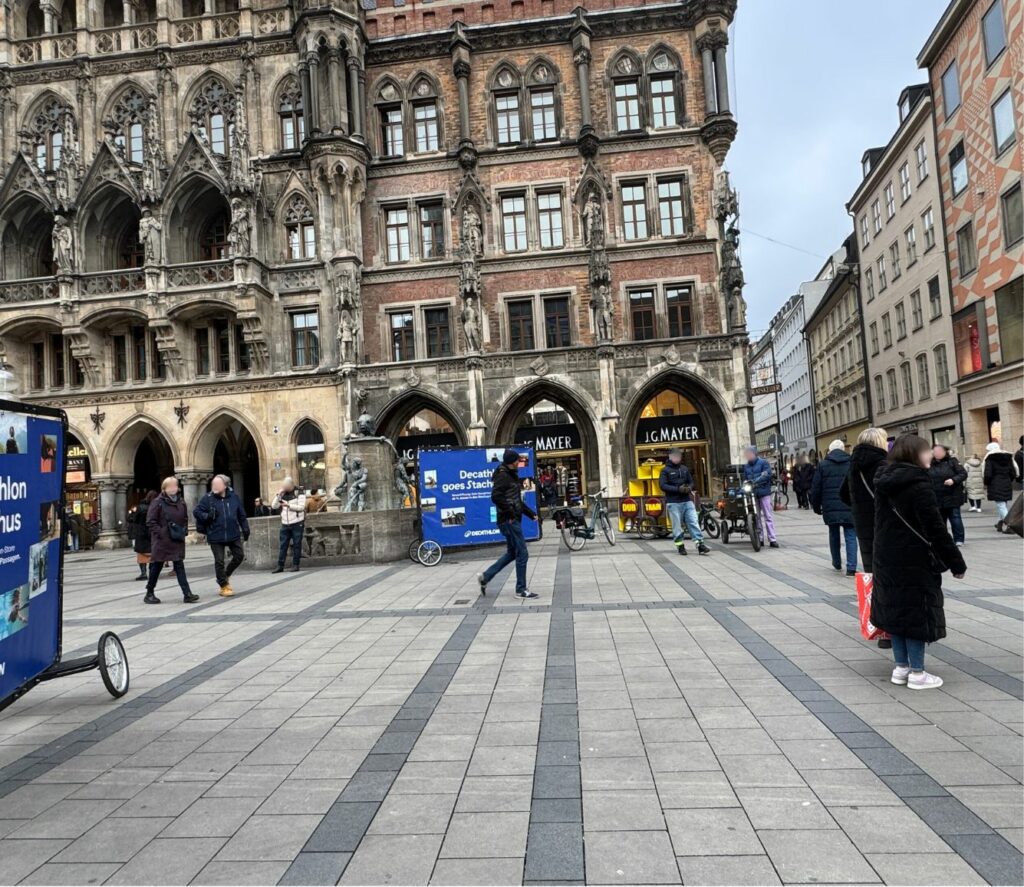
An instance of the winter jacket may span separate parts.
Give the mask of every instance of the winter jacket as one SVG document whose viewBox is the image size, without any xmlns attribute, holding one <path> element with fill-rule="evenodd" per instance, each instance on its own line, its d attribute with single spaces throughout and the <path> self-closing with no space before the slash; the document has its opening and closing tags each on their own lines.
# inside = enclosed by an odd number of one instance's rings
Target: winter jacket
<svg viewBox="0 0 1024 887">
<path fill-rule="evenodd" d="M 306 496 L 296 490 L 289 493 L 280 493 L 274 496 L 271 506 L 272 510 L 280 513 L 282 524 L 286 526 L 304 522 L 306 513 Z"/>
<path fill-rule="evenodd" d="M 197 532 L 206 536 L 208 542 L 222 544 L 237 541 L 241 536 L 248 540 L 250 531 L 246 514 L 238 495 L 229 487 L 222 496 L 211 492 L 204 495 L 193 511 Z"/>
<path fill-rule="evenodd" d="M 995 501 L 1009 502 L 1013 497 L 1013 482 L 1016 478 L 1016 469 L 1013 458 L 1010 454 L 1004 451 L 998 451 L 986 455 L 984 462 L 984 483 L 986 487 L 988 500 Z"/>
<path fill-rule="evenodd" d="M 884 463 L 875 476 L 875 527 L 871 621 L 879 628 L 893 634 L 931 643 L 946 635 L 940 568 L 958 574 L 966 572 L 964 560 L 946 529 L 940 513 L 929 474 L 924 468 L 904 463 Z"/>
<path fill-rule="evenodd" d="M 757 457 L 751 462 L 745 463 L 743 469 L 743 477 L 754 484 L 754 493 L 757 498 L 771 495 L 772 470 L 770 465 L 764 458 Z"/>
<path fill-rule="evenodd" d="M 496 507 L 498 524 L 521 520 L 523 514 L 535 519 L 537 514 L 522 500 L 521 485 L 516 468 L 502 464 L 492 473 L 492 484 L 491 501 Z"/>
<path fill-rule="evenodd" d="M 1024 445 L 1014 453 L 1013 458 L 1017 473 L 1016 478 L 1019 483 L 1024 479 Z"/>
<path fill-rule="evenodd" d="M 686 465 L 681 462 L 676 466 L 669 460 L 662 469 L 659 480 L 660 489 L 665 493 L 666 502 L 673 503 L 692 501 L 694 482 L 692 475 Z"/>
<path fill-rule="evenodd" d="M 849 470 L 840 489 L 840 497 L 850 508 L 862 558 L 864 572 L 872 572 L 875 510 L 874 499 L 874 480 L 876 472 L 887 456 L 887 450 L 868 444 L 858 444 L 854 448 L 850 457 Z"/>
<path fill-rule="evenodd" d="M 825 523 L 829 525 L 841 525 L 852 526 L 854 522 L 850 506 L 845 503 L 839 493 L 849 470 L 851 457 L 842 450 L 833 450 L 820 462 L 814 477 L 810 494 L 810 502 L 815 513 L 822 515 Z"/>
<path fill-rule="evenodd" d="M 966 494 L 969 499 L 979 501 L 985 497 L 984 471 L 983 462 L 975 456 L 966 461 L 967 478 L 965 486 L 966 490 Z"/>
<path fill-rule="evenodd" d="M 941 509 L 960 507 L 965 502 L 964 483 L 967 478 L 967 472 L 953 456 L 947 454 L 942 460 L 934 460 L 929 471 L 938 504 Z M 945 480 L 953 480 L 953 485 L 949 486 L 945 484 Z"/>
<path fill-rule="evenodd" d="M 162 493 L 150 504 L 147 514 L 147 525 L 151 541 L 151 557 L 153 561 L 165 562 L 185 559 L 185 540 L 172 540 L 167 529 L 168 522 L 174 522 L 188 530 L 188 507 L 179 493 L 173 502 L 167 494 Z"/>
<path fill-rule="evenodd" d="M 815 471 L 815 466 L 808 462 L 797 465 L 793 471 L 793 488 L 795 493 L 804 493 L 809 492 L 812 484 Z"/>
<path fill-rule="evenodd" d="M 148 510 L 144 503 L 140 503 L 132 518 L 132 526 L 129 535 L 133 542 L 133 550 L 138 554 L 151 554 L 151 543 L 150 532 L 147 525 L 148 519 Z"/>
</svg>

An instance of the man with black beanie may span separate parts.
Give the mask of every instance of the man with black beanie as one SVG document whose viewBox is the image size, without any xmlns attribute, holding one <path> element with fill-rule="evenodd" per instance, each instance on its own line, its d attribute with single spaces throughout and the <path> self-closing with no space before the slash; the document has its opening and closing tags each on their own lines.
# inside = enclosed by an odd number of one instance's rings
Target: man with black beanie
<svg viewBox="0 0 1024 887">
<path fill-rule="evenodd" d="M 529 555 L 521 524 L 521 520 L 524 513 L 532 520 L 537 520 L 537 514 L 523 501 L 521 484 L 518 475 L 519 454 L 514 449 L 505 449 L 501 465 L 493 472 L 491 499 L 496 508 L 498 529 L 506 541 L 508 550 L 487 569 L 478 575 L 481 596 L 485 595 L 488 582 L 506 566 L 514 561 L 516 565 L 516 595 L 525 599 L 538 598 L 537 594 L 528 590 L 526 580 L 526 569 Z"/>
</svg>

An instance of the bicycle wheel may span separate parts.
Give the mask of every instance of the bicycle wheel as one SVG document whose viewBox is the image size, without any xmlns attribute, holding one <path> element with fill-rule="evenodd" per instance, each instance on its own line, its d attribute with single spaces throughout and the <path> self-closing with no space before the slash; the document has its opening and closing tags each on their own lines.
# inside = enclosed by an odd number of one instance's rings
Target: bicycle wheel
<svg viewBox="0 0 1024 887">
<path fill-rule="evenodd" d="M 602 531 L 609 544 L 614 546 L 616 541 L 615 531 L 612 525 L 609 515 L 605 512 L 601 512 L 599 516 Z"/>
<path fill-rule="evenodd" d="M 443 551 L 441 547 L 437 542 L 430 540 L 426 540 L 418 545 L 417 556 L 417 560 L 424 566 L 433 566 L 439 563 L 443 556 Z"/>
<path fill-rule="evenodd" d="M 788 494 L 780 490 L 776 492 L 774 503 L 774 507 L 788 508 L 789 498 Z"/>
<path fill-rule="evenodd" d="M 750 537 L 751 544 L 755 552 L 759 552 L 762 546 L 759 522 L 757 515 L 751 515 L 748 524 L 748 533 Z"/>
<path fill-rule="evenodd" d="M 414 539 L 410 544 L 408 550 L 408 555 L 414 563 L 418 563 L 418 550 L 421 542 L 417 539 Z"/>
<path fill-rule="evenodd" d="M 130 682 L 130 673 L 126 654 L 122 643 L 117 635 L 112 632 L 105 632 L 100 638 L 98 644 L 98 665 L 104 685 L 110 694 L 115 698 L 120 698 L 127 693 Z"/>
<path fill-rule="evenodd" d="M 566 526 L 561 529 L 561 537 L 563 542 L 568 549 L 572 551 L 576 551 L 581 550 L 585 545 L 587 540 L 584 529 L 573 526 Z"/>
<path fill-rule="evenodd" d="M 641 519 L 637 525 L 637 533 L 640 538 L 646 540 L 650 540 L 655 538 L 657 534 L 657 526 L 654 520 L 650 517 L 646 517 Z"/>
<path fill-rule="evenodd" d="M 721 528 L 717 519 L 708 514 L 705 519 L 703 530 L 708 537 L 714 539 L 718 539 L 721 532 Z"/>
</svg>

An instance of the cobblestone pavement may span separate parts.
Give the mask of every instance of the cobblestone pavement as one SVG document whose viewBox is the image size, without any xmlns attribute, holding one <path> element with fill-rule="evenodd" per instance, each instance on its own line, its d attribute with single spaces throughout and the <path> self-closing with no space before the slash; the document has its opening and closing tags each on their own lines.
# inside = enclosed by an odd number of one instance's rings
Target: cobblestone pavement
<svg viewBox="0 0 1024 887">
<path fill-rule="evenodd" d="M 72 554 L 66 567 L 65 650 L 86 652 L 107 627 L 124 637 L 134 676 L 130 694 L 113 703 L 95 672 L 42 685 L 0 715 L 0 884 L 500 884 L 571 882 L 618 884 L 764 884 L 785 883 L 1018 884 L 1022 882 L 1022 542 L 993 532 L 991 515 L 967 514 L 966 580 L 948 582 L 949 638 L 929 649 L 929 665 L 947 681 L 942 691 L 915 693 L 889 683 L 890 658 L 858 633 L 853 580 L 832 571 L 824 526 L 810 513 L 790 511 L 777 519 L 783 548 L 755 554 L 745 541 L 714 545 L 710 557 L 677 557 L 666 540 L 595 542 L 571 555 L 551 536 L 531 548 L 531 586 L 541 597 L 529 605 L 515 598 L 508 571 L 480 599 L 475 582 L 481 554 L 452 554 L 432 570 L 406 563 L 282 574 L 240 572 L 235 599 L 217 598 L 206 548 L 189 549 L 188 564 L 200 604 L 184 607 L 172 579 L 162 582 L 163 606 L 145 607 L 130 552 Z"/>
</svg>

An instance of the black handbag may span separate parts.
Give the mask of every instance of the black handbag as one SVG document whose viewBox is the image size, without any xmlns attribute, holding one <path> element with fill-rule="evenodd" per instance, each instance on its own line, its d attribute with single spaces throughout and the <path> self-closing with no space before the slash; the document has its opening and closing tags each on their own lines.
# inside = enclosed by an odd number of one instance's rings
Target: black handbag
<svg viewBox="0 0 1024 887">
<path fill-rule="evenodd" d="M 161 501 L 161 508 L 164 518 L 164 522 L 167 529 L 168 536 L 172 541 L 179 542 L 185 542 L 187 535 L 187 528 L 178 523 L 167 518 L 165 504 Z"/>
<path fill-rule="evenodd" d="M 932 571 L 941 574 L 947 570 L 946 566 L 936 555 L 931 542 L 921 533 L 916 530 L 900 513 L 895 506 L 890 503 L 890 507 L 893 512 L 906 527 L 919 539 L 926 544 L 928 548 L 930 561 L 929 565 Z"/>
</svg>

